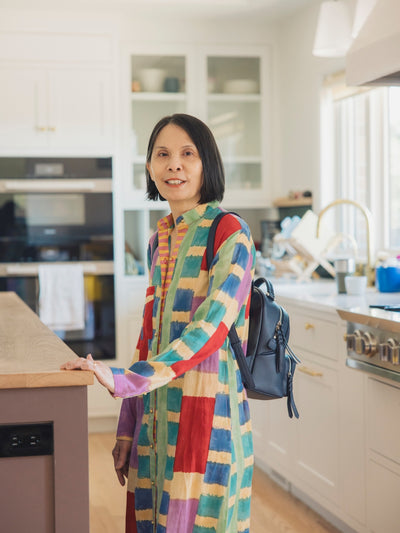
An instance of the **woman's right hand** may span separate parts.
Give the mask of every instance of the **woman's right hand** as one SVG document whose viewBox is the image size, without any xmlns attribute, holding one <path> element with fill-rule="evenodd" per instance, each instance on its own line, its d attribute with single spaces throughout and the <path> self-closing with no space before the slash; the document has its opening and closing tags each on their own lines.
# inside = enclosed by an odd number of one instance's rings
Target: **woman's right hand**
<svg viewBox="0 0 400 533">
<path fill-rule="evenodd" d="M 126 440 L 117 440 L 112 453 L 114 461 L 114 466 L 119 481 L 122 486 L 126 485 L 125 484 L 125 478 L 128 478 L 129 464 L 131 449 L 132 445 L 132 441 Z"/>
</svg>

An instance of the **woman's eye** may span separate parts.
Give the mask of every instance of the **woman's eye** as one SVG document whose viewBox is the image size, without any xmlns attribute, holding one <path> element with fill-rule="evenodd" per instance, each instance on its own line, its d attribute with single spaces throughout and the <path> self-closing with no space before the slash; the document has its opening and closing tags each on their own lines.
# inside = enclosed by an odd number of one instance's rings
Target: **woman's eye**
<svg viewBox="0 0 400 533">
<path fill-rule="evenodd" d="M 160 157 L 166 157 L 168 154 L 165 152 L 159 152 L 158 155 Z"/>
<path fill-rule="evenodd" d="M 184 155 L 186 156 L 190 156 L 193 155 L 193 152 L 189 150 L 185 151 Z"/>
</svg>

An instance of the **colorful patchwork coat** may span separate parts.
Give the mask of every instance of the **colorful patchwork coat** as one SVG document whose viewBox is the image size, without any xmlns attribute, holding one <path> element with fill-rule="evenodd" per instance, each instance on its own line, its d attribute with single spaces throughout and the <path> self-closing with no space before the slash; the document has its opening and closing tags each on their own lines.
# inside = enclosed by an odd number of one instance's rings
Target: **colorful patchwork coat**
<svg viewBox="0 0 400 533">
<path fill-rule="evenodd" d="M 209 271 L 205 265 L 205 251 L 210 224 L 221 209 L 215 201 L 184 213 L 176 222 L 181 241 L 170 278 L 162 266 L 169 261 L 164 229 L 172 222 L 171 215 L 160 221 L 158 228 L 159 245 L 152 252 L 154 236 L 149 241 L 150 284 L 147 291 L 142 328 L 133 365 L 127 370 L 114 368 L 115 396 L 123 399 L 117 434 L 117 438 L 132 440 L 132 446 L 128 484 L 127 529 L 141 533 L 230 533 L 249 532 L 250 504 L 253 467 L 253 446 L 248 402 L 234 355 L 227 335 L 233 321 L 246 351 L 248 324 L 249 296 L 255 261 L 255 251 L 247 223 L 233 215 L 227 215 L 219 223 L 215 239 L 214 258 Z"/>
</svg>

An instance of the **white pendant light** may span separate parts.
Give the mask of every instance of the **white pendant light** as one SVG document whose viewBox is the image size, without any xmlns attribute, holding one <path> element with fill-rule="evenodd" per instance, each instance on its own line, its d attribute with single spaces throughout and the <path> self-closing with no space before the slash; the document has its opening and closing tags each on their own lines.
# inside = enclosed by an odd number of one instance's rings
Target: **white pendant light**
<svg viewBox="0 0 400 533">
<path fill-rule="evenodd" d="M 348 5 L 342 0 L 325 0 L 321 3 L 319 14 L 313 49 L 313 55 L 319 57 L 344 57 L 349 49 L 351 42 L 351 20 Z"/>
<path fill-rule="evenodd" d="M 378 0 L 357 0 L 352 31 L 352 37 L 355 38 L 358 34 L 361 28 L 364 24 L 367 18 Z"/>
</svg>

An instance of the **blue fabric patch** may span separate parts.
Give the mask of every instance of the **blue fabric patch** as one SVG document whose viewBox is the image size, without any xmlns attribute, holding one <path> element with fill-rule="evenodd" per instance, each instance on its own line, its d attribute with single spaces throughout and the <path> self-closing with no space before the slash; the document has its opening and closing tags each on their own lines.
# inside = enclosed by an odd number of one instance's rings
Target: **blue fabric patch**
<svg viewBox="0 0 400 533">
<path fill-rule="evenodd" d="M 244 269 L 246 268 L 249 258 L 249 253 L 246 247 L 243 243 L 237 243 L 234 249 L 232 259 L 232 264 L 237 264 L 243 268 Z"/>
<path fill-rule="evenodd" d="M 230 476 L 231 464 L 224 464 L 212 462 L 207 462 L 206 471 L 204 477 L 204 481 L 209 484 L 217 484 L 227 486 L 229 481 Z"/>
<path fill-rule="evenodd" d="M 145 520 L 147 521 L 137 521 L 137 529 L 138 533 L 148 533 L 149 531 L 153 531 L 153 525 L 151 521 Z"/>
<path fill-rule="evenodd" d="M 213 428 L 211 433 L 210 442 L 210 450 L 220 451 L 231 452 L 231 433 L 229 430 Z"/>
<path fill-rule="evenodd" d="M 216 399 L 214 411 L 216 416 L 229 417 L 230 417 L 230 405 L 229 396 L 225 394 L 218 393 L 216 396 Z"/>
<path fill-rule="evenodd" d="M 234 298 L 236 295 L 240 287 L 241 283 L 241 281 L 239 277 L 233 274 L 230 274 L 226 279 L 221 286 L 221 289 L 227 294 L 231 297 Z"/>
<path fill-rule="evenodd" d="M 180 337 L 183 331 L 187 324 L 184 322 L 171 321 L 170 327 L 169 342 L 171 342 Z"/>
<path fill-rule="evenodd" d="M 170 497 L 168 493 L 165 491 L 163 491 L 161 501 L 160 509 L 160 513 L 164 515 L 167 515 L 168 511 Z"/>
<path fill-rule="evenodd" d="M 152 491 L 152 489 L 135 488 L 135 508 L 136 510 L 140 510 L 151 509 L 153 504 Z"/>
<path fill-rule="evenodd" d="M 144 361 L 138 361 L 133 364 L 130 368 L 131 371 L 140 374 L 141 376 L 148 377 L 153 375 L 155 371 L 154 370 L 154 369 L 148 362 Z"/>
<path fill-rule="evenodd" d="M 117 374 L 124 374 L 125 372 L 126 371 L 122 368 L 111 367 L 111 372 L 112 370 L 113 374 L 119 375 Z"/>
<path fill-rule="evenodd" d="M 192 289 L 179 289 L 179 287 L 176 291 L 175 296 L 173 307 L 173 311 L 190 311 L 192 308 L 192 302 L 194 293 Z"/>
</svg>

